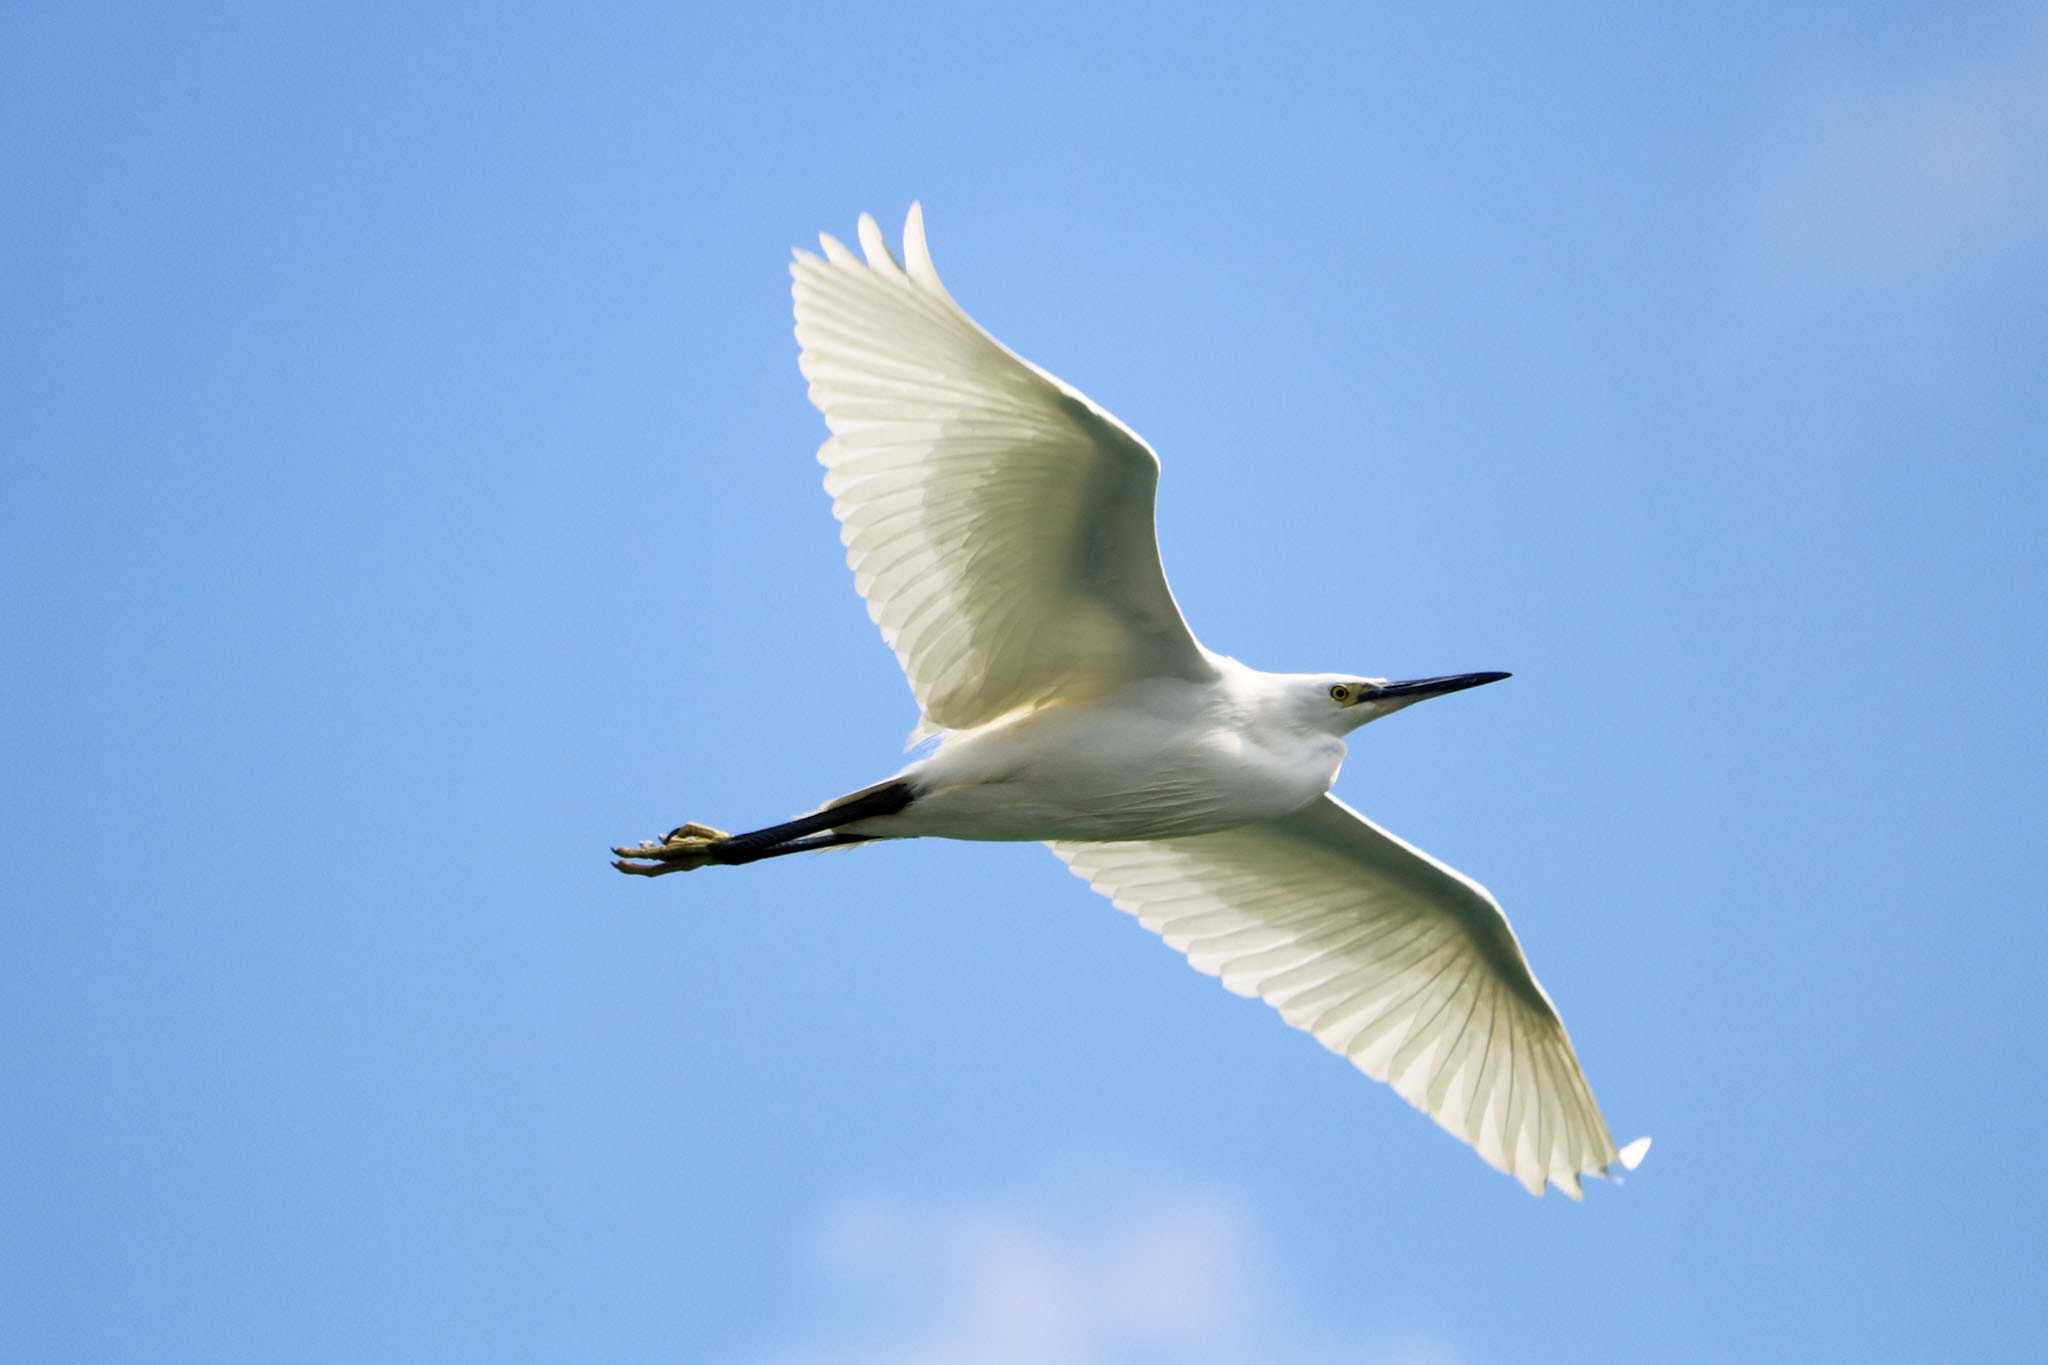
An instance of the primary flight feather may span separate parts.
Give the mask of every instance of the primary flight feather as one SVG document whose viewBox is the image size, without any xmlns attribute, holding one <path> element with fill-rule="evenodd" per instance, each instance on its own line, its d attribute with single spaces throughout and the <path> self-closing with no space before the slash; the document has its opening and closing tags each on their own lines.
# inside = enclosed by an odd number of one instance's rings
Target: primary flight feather
<svg viewBox="0 0 2048 1365">
<path fill-rule="evenodd" d="M 1547 1182 L 1578 1198 L 1583 1177 L 1637 1164 L 1648 1140 L 1615 1147 L 1555 1009 L 1535 979 L 1499 906 L 1481 886 L 1370 823 L 1329 794 L 1351 730 L 1419 700 L 1505 678 L 1480 672 L 1396 683 L 1350 674 L 1265 674 L 1202 647 L 1181 617 L 1160 564 L 1152 514 L 1160 462 L 1137 435 L 1072 387 L 1006 349 L 964 313 L 941 285 L 913 205 L 899 264 L 870 216 L 859 219 L 860 256 L 826 235 L 821 256 L 799 251 L 792 269 L 801 370 L 832 435 L 818 452 L 857 586 L 907 676 L 935 748 L 888 779 L 789 822 L 736 836 L 688 823 L 661 840 L 616 850 L 620 870 L 650 876 L 876 840 L 925 836 L 1047 842 L 1072 870 L 1234 992 L 1259 997 L 1540 1195 Z"/>
</svg>

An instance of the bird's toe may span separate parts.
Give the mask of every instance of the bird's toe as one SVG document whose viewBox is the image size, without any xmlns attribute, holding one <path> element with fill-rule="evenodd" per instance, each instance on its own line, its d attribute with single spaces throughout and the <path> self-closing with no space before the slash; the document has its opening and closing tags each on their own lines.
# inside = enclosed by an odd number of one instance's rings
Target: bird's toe
<svg viewBox="0 0 2048 1365">
<path fill-rule="evenodd" d="M 660 841 L 651 841 L 631 846 L 615 846 L 611 851 L 620 859 L 613 864 L 618 870 L 636 875 L 657 876 L 669 872 L 694 870 L 715 861 L 711 853 L 713 847 L 728 837 L 724 832 L 695 822 L 689 822 L 673 830 Z"/>
</svg>

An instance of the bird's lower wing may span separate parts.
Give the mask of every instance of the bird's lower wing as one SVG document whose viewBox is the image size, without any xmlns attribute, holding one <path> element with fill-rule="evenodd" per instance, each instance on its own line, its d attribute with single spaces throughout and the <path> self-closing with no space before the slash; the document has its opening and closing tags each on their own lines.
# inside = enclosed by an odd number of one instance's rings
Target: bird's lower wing
<svg viewBox="0 0 2048 1365">
<path fill-rule="evenodd" d="M 1152 519 L 1158 460 L 1138 437 L 1078 392 L 1006 350 L 953 303 L 930 263 L 919 210 L 913 207 L 904 234 L 906 266 L 895 261 L 871 217 L 859 220 L 864 261 L 831 237 L 822 238 L 823 258 L 799 251 L 792 269 L 801 367 L 832 435 L 819 451 L 858 587 L 908 678 L 930 728 L 962 729 L 985 723 L 1021 706 L 1104 691 L 1141 676 L 1212 677 L 1214 669 L 1179 615 L 1160 565 Z"/>
<path fill-rule="evenodd" d="M 1233 992 L 1266 999 L 1283 1017 L 1397 1092 L 1536 1195 L 1550 1182 L 1578 1199 L 1582 1176 L 1636 1163 L 1646 1142 L 1617 1151 L 1555 1009 L 1533 976 L 1498 904 L 1483 888 L 1326 796 L 1293 815 L 1214 834 L 1156 841 L 1052 844 L 1071 869 Z"/>
</svg>

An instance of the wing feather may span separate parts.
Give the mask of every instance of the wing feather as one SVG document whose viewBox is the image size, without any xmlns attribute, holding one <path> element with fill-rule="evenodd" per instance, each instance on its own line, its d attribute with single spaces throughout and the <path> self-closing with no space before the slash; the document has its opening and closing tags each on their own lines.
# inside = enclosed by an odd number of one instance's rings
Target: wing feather
<svg viewBox="0 0 2048 1365">
<path fill-rule="evenodd" d="M 1159 462 L 1143 441 L 1083 395 L 1002 347 L 953 303 L 932 264 L 918 207 L 912 206 L 899 263 L 871 217 L 858 222 L 859 255 L 829 236 L 821 237 L 822 256 L 799 250 L 792 268 L 801 367 L 831 434 L 818 453 L 857 587 L 901 663 L 930 730 L 971 728 L 1025 706 L 1098 693 L 1143 676 L 1214 677 L 1214 668 L 1178 613 L 1160 565 L 1152 516 Z"/>
<path fill-rule="evenodd" d="M 1498 905 L 1484 889 L 1326 796 L 1290 816 L 1199 837 L 1124 843 L 1055 843 L 1053 849 L 1079 875 L 1229 989 L 1265 999 L 1290 1025 L 1308 1032 L 1474 1147 L 1481 1157 L 1539 1195 L 1549 1183 L 1579 1199 L 1582 1177 L 1636 1164 L 1644 1143 L 1616 1150 L 1562 1023 L 1531 971 Z"/>
</svg>

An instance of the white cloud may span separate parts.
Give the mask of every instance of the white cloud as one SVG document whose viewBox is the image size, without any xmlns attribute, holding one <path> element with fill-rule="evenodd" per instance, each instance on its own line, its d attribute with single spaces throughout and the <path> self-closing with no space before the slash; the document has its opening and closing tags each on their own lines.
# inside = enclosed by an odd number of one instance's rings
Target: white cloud
<svg viewBox="0 0 2048 1365">
<path fill-rule="evenodd" d="M 1749 254 L 1758 287 L 1799 295 L 1912 302 L 1945 291 L 1997 283 L 2017 271 L 2039 271 L 2048 223 L 2048 25 L 2039 25 L 1963 59 L 1926 57 L 1886 64 L 1836 62 L 1808 74 L 1760 162 L 1749 220 Z"/>
<path fill-rule="evenodd" d="M 1139 1365 L 1152 1362 L 1218 1365 L 1257 1361 L 1288 1365 L 1455 1365 L 1455 1355 L 1435 1341 L 1362 1341 L 1336 1324 L 1305 1324 L 1286 1294 L 1274 1252 L 1242 1197 L 1191 1185 L 1144 1187 L 1071 1171 L 1047 1188 L 973 1200 L 951 1200 L 874 1192 L 843 1200 L 823 1215 L 810 1255 L 818 1307 L 808 1328 L 760 1358 L 761 1365 Z"/>
</svg>

